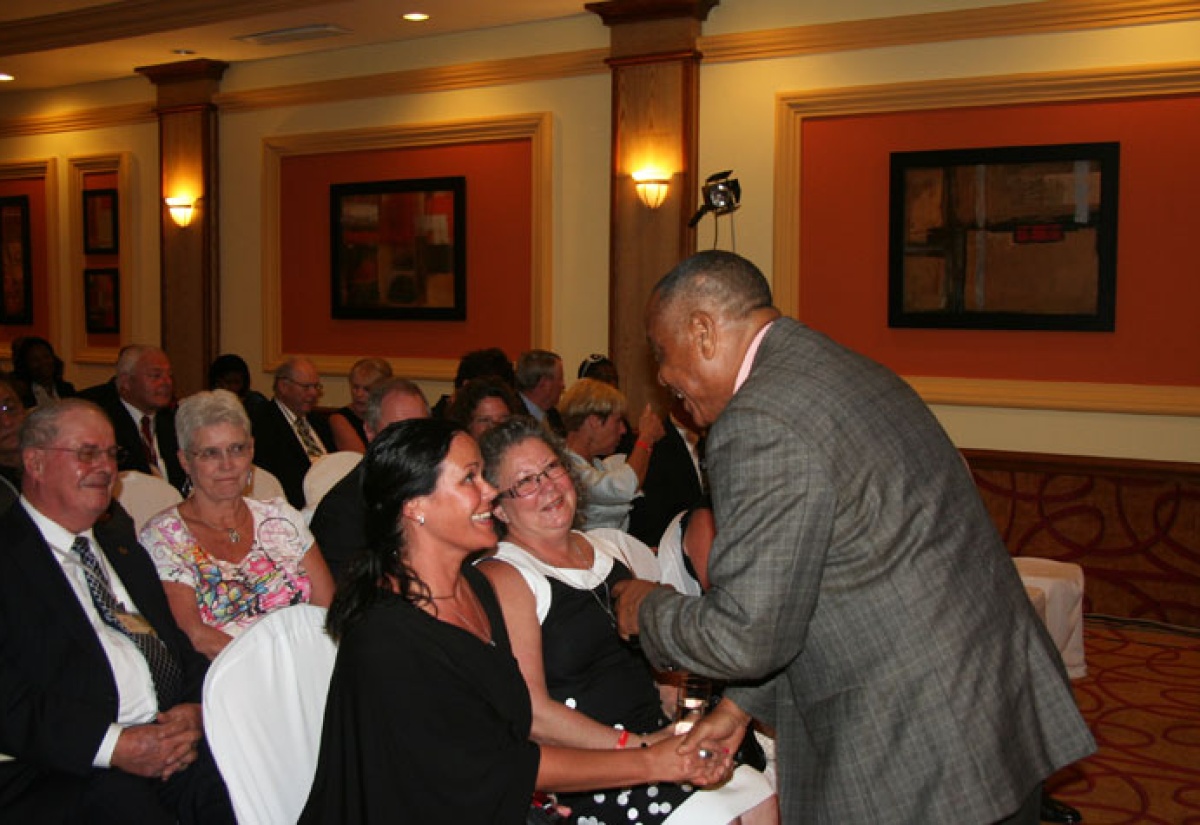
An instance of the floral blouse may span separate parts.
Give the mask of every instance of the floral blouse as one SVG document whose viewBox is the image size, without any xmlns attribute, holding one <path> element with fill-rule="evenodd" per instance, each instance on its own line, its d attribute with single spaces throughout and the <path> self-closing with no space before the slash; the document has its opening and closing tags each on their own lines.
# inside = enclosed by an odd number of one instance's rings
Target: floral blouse
<svg viewBox="0 0 1200 825">
<path fill-rule="evenodd" d="M 310 602 L 311 582 L 303 567 L 303 557 L 315 541 L 300 513 L 282 499 L 260 501 L 246 498 L 245 502 L 253 515 L 254 533 L 250 550 L 241 562 L 235 564 L 212 557 L 200 546 L 175 507 L 156 514 L 140 531 L 140 542 L 149 551 L 162 581 L 185 585 L 194 588 L 202 620 L 207 624 L 235 637 L 268 612 L 285 606 Z"/>
</svg>

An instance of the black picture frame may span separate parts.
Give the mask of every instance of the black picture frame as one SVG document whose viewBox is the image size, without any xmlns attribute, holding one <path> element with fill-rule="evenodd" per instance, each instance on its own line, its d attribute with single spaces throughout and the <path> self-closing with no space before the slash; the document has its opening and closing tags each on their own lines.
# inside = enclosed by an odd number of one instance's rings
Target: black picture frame
<svg viewBox="0 0 1200 825">
<path fill-rule="evenodd" d="M 466 177 L 432 178 L 333 184 L 330 189 L 332 318 L 338 319 L 373 319 L 461 321 L 466 319 Z"/>
<path fill-rule="evenodd" d="M 118 333 L 120 326 L 120 307 L 119 270 L 115 268 L 89 268 L 84 270 L 83 281 L 86 332 L 90 334 Z"/>
<path fill-rule="evenodd" d="M 117 189 L 98 189 L 83 191 L 83 219 L 84 253 L 89 255 L 98 254 L 115 254 L 119 252 L 119 226 L 118 193 Z"/>
<path fill-rule="evenodd" d="M 1112 332 L 1115 328 L 1119 166 L 1120 143 L 1106 142 L 891 153 L 890 164 L 889 266 L 888 326 L 914 328 Z"/>
<path fill-rule="evenodd" d="M 33 283 L 30 211 L 30 198 L 26 195 L 0 197 L 0 325 L 28 325 L 33 323 Z"/>
</svg>

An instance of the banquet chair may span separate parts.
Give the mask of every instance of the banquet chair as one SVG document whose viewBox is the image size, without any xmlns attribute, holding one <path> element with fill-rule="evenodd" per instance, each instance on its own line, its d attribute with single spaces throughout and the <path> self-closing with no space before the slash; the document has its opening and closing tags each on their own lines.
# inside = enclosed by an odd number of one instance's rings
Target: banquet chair
<svg viewBox="0 0 1200 825">
<path fill-rule="evenodd" d="M 120 472 L 114 487 L 113 495 L 133 519 L 136 528 L 138 532 L 150 518 L 163 510 L 181 503 L 183 499 L 179 491 L 168 482 L 160 477 L 132 470 Z"/>
<path fill-rule="evenodd" d="M 252 465 L 252 473 L 250 482 L 244 489 L 243 494 L 247 497 L 262 501 L 278 498 L 287 498 L 282 486 L 276 476 L 269 471 L 256 465 Z"/>
<path fill-rule="evenodd" d="M 1083 635 L 1083 613 L 1084 575 L 1082 567 L 1077 564 L 1030 556 L 1018 556 L 1013 559 L 1021 579 L 1028 589 L 1035 588 L 1045 593 L 1045 609 L 1043 620 L 1062 656 L 1070 679 L 1083 678 L 1087 673 Z"/>
<path fill-rule="evenodd" d="M 335 642 L 324 632 L 325 608 L 304 604 L 272 611 L 225 647 L 213 661 L 205 679 L 202 698 L 205 736 L 227 787 L 239 825 L 293 825 L 304 807 L 315 772 L 326 698 L 336 653 Z"/>
<path fill-rule="evenodd" d="M 315 460 L 303 479 L 303 487 L 306 509 L 314 510 L 327 492 L 356 467 L 363 457 L 362 453 L 351 451 L 337 451 Z"/>
</svg>

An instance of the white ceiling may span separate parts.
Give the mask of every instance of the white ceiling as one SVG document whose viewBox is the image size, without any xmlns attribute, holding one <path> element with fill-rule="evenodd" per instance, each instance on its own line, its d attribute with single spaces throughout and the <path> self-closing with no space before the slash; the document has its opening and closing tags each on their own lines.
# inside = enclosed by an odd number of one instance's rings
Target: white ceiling
<svg viewBox="0 0 1200 825">
<path fill-rule="evenodd" d="M 0 0 L 0 72 L 16 76 L 15 82 L 0 83 L 0 94 L 128 77 L 138 67 L 198 58 L 237 62 L 468 31 L 585 14 L 583 0 L 116 0 Z M 349 34 L 269 46 L 255 45 L 235 40 L 240 36 L 316 24 L 331 24 L 349 30 Z M 426 12 L 432 19 L 418 24 L 402 20 L 406 12 Z M 190 55 L 175 54 L 175 50 L 192 50 Z"/>
</svg>

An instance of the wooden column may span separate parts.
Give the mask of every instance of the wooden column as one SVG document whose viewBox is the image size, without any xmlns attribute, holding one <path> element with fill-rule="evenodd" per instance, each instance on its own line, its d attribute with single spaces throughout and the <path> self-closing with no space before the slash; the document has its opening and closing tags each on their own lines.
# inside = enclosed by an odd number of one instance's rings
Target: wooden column
<svg viewBox="0 0 1200 825">
<path fill-rule="evenodd" d="M 643 314 L 647 298 L 656 281 L 695 249 L 695 232 L 686 225 L 697 204 L 697 114 L 700 53 L 695 49 L 703 21 L 719 0 L 608 0 L 585 5 L 611 28 L 612 116 L 610 295 L 610 349 L 630 403 L 630 416 L 633 421 L 648 400 L 665 412 L 665 401 L 656 380 L 655 368 L 646 343 Z M 654 170 L 670 181 L 670 191 L 661 206 L 652 210 L 639 199 L 632 174 L 645 170 Z"/>
<path fill-rule="evenodd" d="M 207 368 L 217 353 L 219 343 L 218 212 L 218 115 L 213 99 L 228 63 L 198 59 L 135 69 L 156 85 L 160 159 L 161 344 L 173 363 L 177 394 L 181 397 L 207 387 Z M 170 215 L 165 198 L 190 197 L 196 201 L 189 226 L 179 226 Z"/>
</svg>

